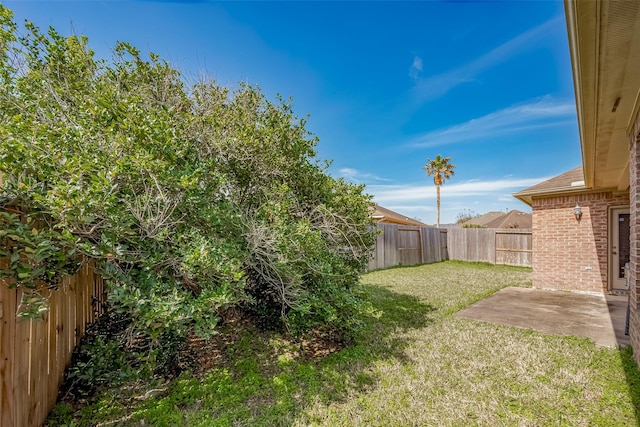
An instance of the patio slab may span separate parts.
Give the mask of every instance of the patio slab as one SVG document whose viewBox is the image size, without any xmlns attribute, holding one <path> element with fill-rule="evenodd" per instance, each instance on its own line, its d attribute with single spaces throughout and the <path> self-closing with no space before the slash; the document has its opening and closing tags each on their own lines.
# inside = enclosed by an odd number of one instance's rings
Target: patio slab
<svg viewBox="0 0 640 427">
<path fill-rule="evenodd" d="M 570 335 L 592 339 L 599 346 L 612 347 L 629 345 L 629 336 L 624 334 L 627 304 L 627 295 L 597 295 L 572 292 L 547 290 L 528 288 L 508 287 L 456 313 L 457 316 L 504 325 L 526 328 L 549 334 L 566 336 Z"/>
</svg>

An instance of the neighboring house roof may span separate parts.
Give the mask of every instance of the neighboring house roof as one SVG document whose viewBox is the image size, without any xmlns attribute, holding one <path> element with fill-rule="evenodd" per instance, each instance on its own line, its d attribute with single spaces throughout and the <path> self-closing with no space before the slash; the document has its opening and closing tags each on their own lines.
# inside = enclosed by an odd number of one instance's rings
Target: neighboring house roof
<svg viewBox="0 0 640 427">
<path fill-rule="evenodd" d="M 491 222 L 501 218 L 507 215 L 503 212 L 493 211 L 495 212 L 489 212 L 477 217 L 468 220 L 462 223 L 461 226 L 467 226 L 471 225 L 481 227 L 487 227 L 487 224 L 491 223 Z"/>
<path fill-rule="evenodd" d="M 541 197 L 548 196 L 583 192 L 588 189 L 585 185 L 583 171 L 583 167 L 580 166 L 562 174 L 523 190 L 519 192 L 513 193 L 513 196 L 531 206 L 533 197 Z"/>
<path fill-rule="evenodd" d="M 422 226 L 427 226 L 427 224 L 417 220 L 408 217 L 404 215 L 378 205 L 374 206 L 372 217 L 376 222 L 391 223 L 403 225 Z"/>
<path fill-rule="evenodd" d="M 507 213 L 496 211 L 487 213 L 478 217 L 470 219 L 459 225 L 459 227 L 472 226 L 488 228 L 531 228 L 532 224 L 532 218 L 531 214 L 517 210 L 513 210 Z"/>
<path fill-rule="evenodd" d="M 497 219 L 488 223 L 486 227 L 489 228 L 510 228 L 527 229 L 532 228 L 532 215 L 528 213 L 517 210 L 513 210 L 508 213 Z"/>
</svg>

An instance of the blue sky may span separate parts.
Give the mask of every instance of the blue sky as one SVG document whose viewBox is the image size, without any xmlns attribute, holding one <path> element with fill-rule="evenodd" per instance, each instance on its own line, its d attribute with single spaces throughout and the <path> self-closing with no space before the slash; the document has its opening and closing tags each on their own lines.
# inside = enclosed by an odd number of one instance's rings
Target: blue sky
<svg viewBox="0 0 640 427">
<path fill-rule="evenodd" d="M 462 211 L 484 212 L 511 209 L 530 210 L 510 194 L 578 166 L 581 161 L 563 6 L 562 1 L 332 2 L 247 2 L 165 1 L 113 2 L 7 1 L 2 4 L 13 10 L 19 23 L 27 19 L 42 27 L 52 26 L 64 34 L 85 34 L 99 57 L 108 57 L 116 40 L 126 41 L 145 51 L 155 51 L 184 73 L 186 79 L 194 81 L 204 73 L 223 85 L 234 86 L 240 81 L 258 84 L 269 97 L 293 97 L 294 110 L 300 117 L 310 114 L 308 129 L 320 138 L 318 153 L 322 159 L 333 159 L 330 174 L 367 185 L 367 190 L 381 205 L 429 223 L 435 223 L 435 186 L 421 168 L 429 157 L 447 156 L 457 165 L 456 174 L 442 188 L 441 223 L 453 222 Z"/>
</svg>

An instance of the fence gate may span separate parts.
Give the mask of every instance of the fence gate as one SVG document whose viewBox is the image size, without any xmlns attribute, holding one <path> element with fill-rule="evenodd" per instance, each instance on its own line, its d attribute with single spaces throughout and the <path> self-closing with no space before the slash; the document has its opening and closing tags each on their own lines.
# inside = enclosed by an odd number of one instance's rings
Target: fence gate
<svg viewBox="0 0 640 427">
<path fill-rule="evenodd" d="M 422 263 L 421 231 L 420 228 L 398 228 L 398 249 L 400 253 L 400 261 L 401 265 L 413 265 Z"/>
<path fill-rule="evenodd" d="M 447 238 L 446 231 L 426 226 L 416 227 L 395 224 L 377 223 L 378 233 L 372 257 L 368 266 L 369 271 L 403 265 L 412 265 L 442 261 L 447 255 Z"/>
</svg>

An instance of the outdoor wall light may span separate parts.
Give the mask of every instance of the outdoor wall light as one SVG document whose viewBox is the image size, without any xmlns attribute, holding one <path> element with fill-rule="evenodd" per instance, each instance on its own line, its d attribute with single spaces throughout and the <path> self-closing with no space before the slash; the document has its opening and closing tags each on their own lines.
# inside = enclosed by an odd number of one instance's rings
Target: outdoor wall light
<svg viewBox="0 0 640 427">
<path fill-rule="evenodd" d="M 582 210 L 579 204 L 576 204 L 575 208 L 574 209 L 574 213 L 576 220 L 580 221 L 582 214 Z"/>
</svg>

